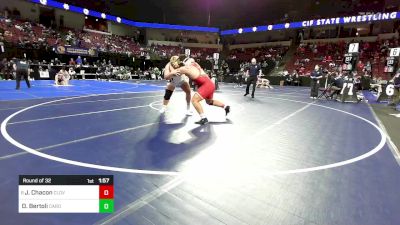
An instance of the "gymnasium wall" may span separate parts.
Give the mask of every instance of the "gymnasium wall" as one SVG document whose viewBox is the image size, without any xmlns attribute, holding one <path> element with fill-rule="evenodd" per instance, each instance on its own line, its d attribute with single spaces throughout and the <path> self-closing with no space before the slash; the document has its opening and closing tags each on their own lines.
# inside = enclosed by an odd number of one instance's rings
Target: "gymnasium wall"
<svg viewBox="0 0 400 225">
<path fill-rule="evenodd" d="M 175 42 L 176 37 L 181 37 L 197 39 L 200 42 L 198 43 L 217 44 L 218 34 L 214 33 L 206 33 L 202 32 L 186 31 L 173 30 L 159 29 L 154 29 L 148 28 L 149 29 L 146 29 L 147 40 L 167 41 L 172 38 Z"/>
<path fill-rule="evenodd" d="M 268 46 L 290 46 L 292 42 L 290 41 L 277 41 L 275 42 L 254 43 L 246 44 L 230 45 L 229 48 L 230 50 L 235 49 L 237 49 L 256 48 Z"/>
<path fill-rule="evenodd" d="M 20 11 L 21 15 L 22 18 L 25 19 L 35 21 L 39 21 L 39 6 L 22 0 L 0 0 L 0 10 L 4 10 L 6 7 L 11 11 L 16 8 Z"/>
<path fill-rule="evenodd" d="M 107 21 L 108 28 L 108 32 L 116 35 L 125 36 L 133 36 L 137 34 L 138 29 L 134 27 L 129 26 L 122 24 L 114 23 L 116 22 Z"/>
<path fill-rule="evenodd" d="M 222 50 L 222 45 L 212 44 L 195 43 L 191 43 L 173 42 L 165 41 L 149 40 L 148 42 L 148 46 L 151 46 L 152 44 L 157 45 L 174 46 L 179 46 L 197 48 L 213 48 L 217 49 Z"/>
<path fill-rule="evenodd" d="M 57 9 L 55 10 L 55 14 L 56 22 L 57 26 L 60 26 L 60 17 L 63 16 L 64 18 L 64 26 L 66 27 L 80 30 L 83 29 L 83 28 L 85 24 L 85 17 L 83 14 L 79 14 L 64 10 Z"/>
</svg>

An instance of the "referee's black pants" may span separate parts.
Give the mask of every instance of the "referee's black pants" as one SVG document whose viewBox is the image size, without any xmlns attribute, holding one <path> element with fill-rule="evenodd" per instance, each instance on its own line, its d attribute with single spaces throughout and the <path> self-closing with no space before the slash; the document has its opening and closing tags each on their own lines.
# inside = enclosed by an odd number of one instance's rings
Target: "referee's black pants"
<svg viewBox="0 0 400 225">
<path fill-rule="evenodd" d="M 313 97 L 318 97 L 319 88 L 319 84 L 318 80 L 312 79 L 311 80 L 311 91 L 310 96 Z"/>
<path fill-rule="evenodd" d="M 22 77 L 25 81 L 28 87 L 29 88 L 30 88 L 30 84 L 28 76 L 28 71 L 24 70 L 17 70 L 16 73 L 16 88 L 17 90 L 20 89 L 20 82 Z"/>
<path fill-rule="evenodd" d="M 247 94 L 249 94 L 249 89 L 251 84 L 253 84 L 252 95 L 253 97 L 255 92 L 257 80 L 257 76 L 249 76 L 247 79 L 246 95 Z"/>
</svg>

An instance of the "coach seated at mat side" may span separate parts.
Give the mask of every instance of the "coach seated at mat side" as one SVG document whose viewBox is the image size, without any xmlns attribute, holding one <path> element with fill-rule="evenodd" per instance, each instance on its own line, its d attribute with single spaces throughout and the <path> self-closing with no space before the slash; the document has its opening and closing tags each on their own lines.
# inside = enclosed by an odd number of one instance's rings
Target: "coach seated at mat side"
<svg viewBox="0 0 400 225">
<path fill-rule="evenodd" d="M 395 89 L 394 87 L 394 92 L 393 96 L 391 100 L 392 100 L 389 104 L 389 106 L 394 106 L 394 107 L 400 103 L 400 69 L 395 75 L 391 81 L 393 82 Z"/>
<path fill-rule="evenodd" d="M 375 76 L 371 81 L 370 85 L 370 89 L 373 91 L 378 92 L 376 93 L 381 93 L 382 91 L 382 85 L 384 85 L 388 83 L 387 80 L 383 80 L 382 77 L 375 78 Z"/>
</svg>

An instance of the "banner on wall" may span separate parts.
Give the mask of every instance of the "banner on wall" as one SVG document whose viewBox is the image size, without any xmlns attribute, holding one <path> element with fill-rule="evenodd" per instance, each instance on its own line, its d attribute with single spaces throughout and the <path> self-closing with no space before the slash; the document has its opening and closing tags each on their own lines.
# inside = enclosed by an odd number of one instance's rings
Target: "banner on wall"
<svg viewBox="0 0 400 225">
<path fill-rule="evenodd" d="M 90 49 L 82 48 L 67 46 L 57 46 L 55 50 L 56 53 L 59 54 L 75 55 L 86 56 L 97 57 L 98 55 L 98 51 L 95 49 Z"/>
<path fill-rule="evenodd" d="M 385 12 L 383 13 L 378 13 L 366 15 L 359 15 L 340 17 L 328 18 L 314 19 L 302 21 L 293 22 L 289 22 L 282 24 L 273 24 L 254 27 L 248 27 L 229 30 L 222 30 L 220 35 L 228 35 L 237 34 L 258 32 L 275 30 L 290 29 L 304 28 L 321 26 L 334 25 L 345 25 L 355 23 L 360 23 L 381 21 L 388 20 L 396 20 L 400 19 L 400 12 Z"/>
</svg>

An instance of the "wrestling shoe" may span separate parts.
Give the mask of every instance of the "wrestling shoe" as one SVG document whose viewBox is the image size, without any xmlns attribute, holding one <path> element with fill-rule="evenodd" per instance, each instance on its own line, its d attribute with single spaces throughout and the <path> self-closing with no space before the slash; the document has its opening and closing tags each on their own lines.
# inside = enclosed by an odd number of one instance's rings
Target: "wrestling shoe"
<svg viewBox="0 0 400 225">
<path fill-rule="evenodd" d="M 163 107 L 159 110 L 160 114 L 164 114 L 166 111 L 166 107 Z"/>
<path fill-rule="evenodd" d="M 191 110 L 187 110 L 186 113 L 187 116 L 192 116 L 193 115 L 193 111 Z"/>
<path fill-rule="evenodd" d="M 226 116 L 230 113 L 230 106 L 226 106 L 225 108 Z"/>
<path fill-rule="evenodd" d="M 203 125 L 208 123 L 208 119 L 207 118 L 203 118 L 197 122 L 194 123 L 198 124 Z"/>
</svg>

